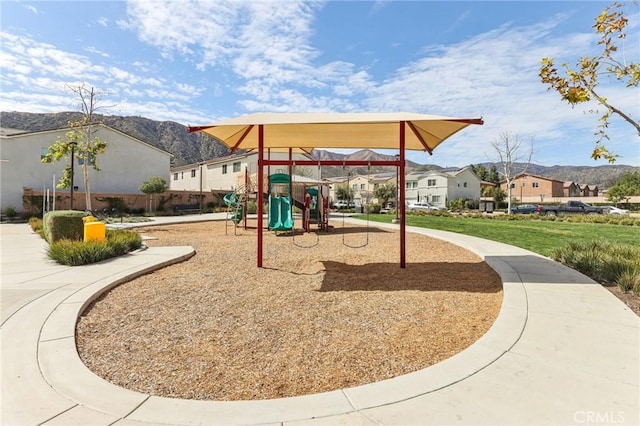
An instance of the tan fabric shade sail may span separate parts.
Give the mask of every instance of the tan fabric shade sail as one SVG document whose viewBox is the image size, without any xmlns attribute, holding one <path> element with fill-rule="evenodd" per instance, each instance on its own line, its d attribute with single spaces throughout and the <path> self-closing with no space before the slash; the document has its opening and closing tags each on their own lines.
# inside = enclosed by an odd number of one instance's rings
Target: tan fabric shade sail
<svg viewBox="0 0 640 426">
<path fill-rule="evenodd" d="M 203 132 L 219 140 L 233 150 L 258 150 L 259 126 L 262 125 L 264 133 L 264 149 L 274 149 L 291 148 L 309 151 L 315 148 L 382 149 L 398 149 L 401 122 L 405 127 L 405 149 L 431 152 L 443 141 L 471 124 L 483 124 L 482 119 L 457 118 L 411 113 L 256 113 L 229 119 L 205 126 L 189 126 L 189 132 Z"/>
<path fill-rule="evenodd" d="M 311 151 L 316 148 L 359 149 L 399 149 L 397 160 L 371 161 L 366 162 L 353 160 L 341 162 L 343 166 L 369 165 L 384 165 L 398 167 L 399 188 L 405 188 L 405 150 L 426 151 L 430 153 L 447 138 L 472 124 L 483 124 L 482 118 L 470 119 L 408 113 L 257 113 L 221 121 L 210 125 L 189 127 L 188 132 L 203 132 L 219 140 L 232 150 L 258 151 L 257 182 L 264 182 L 264 166 L 295 165 L 290 155 L 288 160 L 271 160 L 267 154 L 271 151 Z M 257 245 L 257 267 L 263 267 L 263 215 L 264 191 L 257 191 L 257 212 L 258 222 Z M 406 264 L 406 248 L 405 191 L 399 191 L 400 229 L 400 267 L 404 268 Z M 320 160 L 309 160 L 308 164 L 337 165 L 340 161 Z M 304 160 L 297 164 L 306 164 Z"/>
</svg>

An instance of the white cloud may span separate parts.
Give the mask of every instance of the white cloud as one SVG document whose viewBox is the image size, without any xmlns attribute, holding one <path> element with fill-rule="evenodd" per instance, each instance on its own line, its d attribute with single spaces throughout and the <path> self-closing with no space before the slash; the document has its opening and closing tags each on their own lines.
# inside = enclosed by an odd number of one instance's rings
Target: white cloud
<svg viewBox="0 0 640 426">
<path fill-rule="evenodd" d="M 6 32 L 1 32 L 2 51 L 0 53 L 0 82 L 3 88 L 3 92 L 0 98 L 0 109 L 4 111 L 54 112 L 74 110 L 78 108 L 76 97 L 69 88 L 85 83 L 94 87 L 102 96 L 102 106 L 106 107 L 104 113 L 129 115 L 136 114 L 155 119 L 183 121 L 190 117 L 196 122 L 207 122 L 212 119 L 194 111 L 198 110 L 193 105 L 194 100 L 200 96 L 203 90 L 191 84 L 156 76 L 157 72 L 151 67 L 143 67 L 138 63 L 129 70 L 105 63 L 94 62 L 89 57 L 64 51 L 51 44 L 39 42 L 28 36 L 19 36 Z M 141 67 L 148 73 L 138 71 Z M 105 59 L 104 54 L 98 57 Z"/>
<path fill-rule="evenodd" d="M 223 110 L 231 115 L 257 111 L 411 111 L 445 115 L 485 118 L 485 126 L 472 126 L 437 148 L 435 158 L 462 165 L 483 160 L 490 144 L 503 130 L 516 133 L 524 139 L 534 138 L 539 163 L 553 164 L 555 156 L 565 148 L 581 153 L 591 148 L 598 117 L 583 113 L 584 108 L 571 109 L 539 81 L 538 73 L 541 57 L 550 56 L 572 63 L 595 46 L 596 36 L 591 32 L 566 34 L 567 16 L 559 15 L 537 25 L 523 26 L 507 24 L 457 43 L 446 45 L 425 45 L 383 80 L 375 80 L 373 75 L 347 58 L 328 61 L 313 41 L 323 27 L 315 25 L 324 2 L 296 2 L 177 0 L 163 2 L 162 7 L 147 0 L 132 0 L 127 3 L 127 19 L 118 21 L 118 25 L 137 35 L 140 40 L 156 48 L 169 62 L 142 57 L 136 62 L 125 64 L 111 62 L 107 52 L 91 47 L 86 50 L 99 56 L 74 54 L 24 36 L 2 33 L 0 57 L 0 81 L 3 87 L 3 104 L 16 108 L 23 105 L 34 112 L 34 92 L 53 93 L 42 103 L 52 110 L 69 103 L 69 94 L 64 91 L 64 83 L 85 81 L 98 87 L 108 87 L 114 111 L 196 124 L 215 120 L 205 109 Z M 637 95 L 625 88 L 604 84 L 602 89 L 623 108 L 637 112 Z M 638 61 L 638 51 L 629 47 L 638 45 L 637 21 L 632 21 L 627 42 L 629 61 Z M 167 64 L 184 66 L 184 81 L 176 81 L 168 71 Z M 208 96 L 225 105 L 199 109 L 195 104 Z M 371 13 L 384 13 L 383 7 L 391 7 L 392 3 L 379 2 L 372 5 Z M 618 129 L 616 121 L 612 134 L 623 139 L 634 133 Z M 202 71 L 203 84 L 195 83 L 190 73 L 195 69 Z M 458 24 L 468 18 L 468 11 L 460 15 Z M 97 20 L 104 27 L 108 19 Z"/>
</svg>

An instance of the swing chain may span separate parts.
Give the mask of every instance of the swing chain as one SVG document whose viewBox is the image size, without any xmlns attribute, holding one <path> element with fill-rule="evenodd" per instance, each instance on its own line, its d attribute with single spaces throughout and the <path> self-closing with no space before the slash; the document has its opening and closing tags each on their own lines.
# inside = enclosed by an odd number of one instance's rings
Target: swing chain
<svg viewBox="0 0 640 426">
<path fill-rule="evenodd" d="M 342 241 L 343 245 L 347 247 L 356 249 L 357 248 L 363 248 L 369 244 L 369 230 L 370 226 L 369 217 L 371 209 L 367 207 L 366 235 L 366 239 L 364 243 L 359 245 L 350 245 L 346 243 L 344 230 L 345 226 L 345 216 L 343 213 L 343 226 Z M 367 177 L 367 195 L 370 189 L 370 173 L 371 165 L 369 160 L 368 164 Z M 347 188 L 349 188 L 350 181 L 349 180 L 350 174 L 349 172 L 347 182 Z M 361 204 L 364 208 L 364 204 L 362 202 L 362 196 L 361 198 Z"/>
</svg>

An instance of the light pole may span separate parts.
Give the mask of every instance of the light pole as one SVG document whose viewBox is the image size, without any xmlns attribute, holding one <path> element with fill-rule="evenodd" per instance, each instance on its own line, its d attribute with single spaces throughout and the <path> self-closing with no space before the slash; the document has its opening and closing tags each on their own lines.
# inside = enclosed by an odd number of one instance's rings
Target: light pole
<svg viewBox="0 0 640 426">
<path fill-rule="evenodd" d="M 75 147 L 77 146 L 77 142 L 70 142 L 71 150 L 71 172 L 70 181 L 71 179 L 70 195 L 71 199 L 70 200 L 70 210 L 73 210 L 74 196 L 74 159 Z"/>
</svg>

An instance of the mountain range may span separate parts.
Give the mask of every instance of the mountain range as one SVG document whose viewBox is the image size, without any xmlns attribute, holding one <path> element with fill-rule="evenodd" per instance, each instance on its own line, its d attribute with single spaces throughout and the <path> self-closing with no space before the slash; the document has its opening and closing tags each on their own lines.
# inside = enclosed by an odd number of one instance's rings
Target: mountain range
<svg viewBox="0 0 640 426">
<path fill-rule="evenodd" d="M 202 133 L 188 133 L 185 125 L 170 121 L 157 121 L 137 116 L 118 116 L 96 115 L 97 121 L 172 154 L 172 167 L 202 162 L 215 158 L 229 155 L 230 151 L 224 144 Z M 583 184 L 597 185 L 601 188 L 606 188 L 612 185 L 626 172 L 640 170 L 640 168 L 627 165 L 575 166 L 545 166 L 530 164 L 527 169 L 527 173 L 563 181 L 573 181 Z M 68 127 L 70 121 L 79 119 L 82 115 L 78 112 L 42 113 L 14 112 L 0 112 L 0 127 L 35 132 Z M 369 150 L 361 150 L 348 155 L 318 149 L 313 151 L 314 160 L 392 160 L 394 156 L 377 153 Z M 438 165 L 423 165 L 407 161 L 407 171 L 445 170 Z M 389 168 L 377 167 L 362 167 L 349 170 L 354 174 L 376 173 L 389 170 Z M 322 167 L 322 177 L 333 177 L 345 174 L 341 167 Z M 495 164 L 500 171 L 500 164 L 481 162 L 480 164 L 488 169 Z"/>
</svg>

